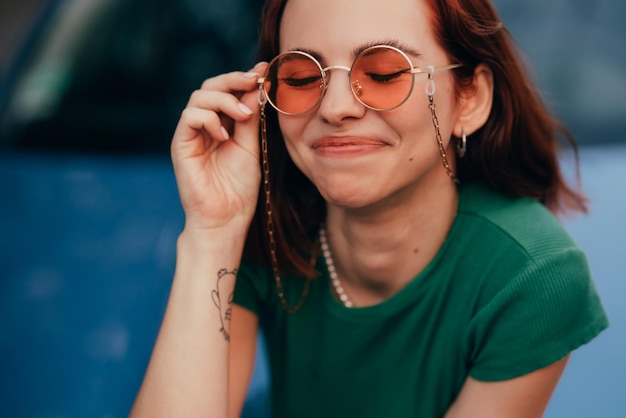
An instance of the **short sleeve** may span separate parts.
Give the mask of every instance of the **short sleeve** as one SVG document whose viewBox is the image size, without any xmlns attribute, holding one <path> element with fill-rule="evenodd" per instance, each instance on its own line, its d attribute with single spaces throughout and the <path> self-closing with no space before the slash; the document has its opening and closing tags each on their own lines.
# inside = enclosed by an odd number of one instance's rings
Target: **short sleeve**
<svg viewBox="0 0 626 418">
<path fill-rule="evenodd" d="M 551 256 L 530 261 L 495 293 L 491 299 L 478 308 L 467 329 L 470 376 L 480 381 L 499 381 L 517 377 L 547 366 L 563 358 L 571 351 L 589 342 L 608 326 L 608 320 L 591 279 L 585 255 L 579 249 L 571 248 Z"/>
</svg>

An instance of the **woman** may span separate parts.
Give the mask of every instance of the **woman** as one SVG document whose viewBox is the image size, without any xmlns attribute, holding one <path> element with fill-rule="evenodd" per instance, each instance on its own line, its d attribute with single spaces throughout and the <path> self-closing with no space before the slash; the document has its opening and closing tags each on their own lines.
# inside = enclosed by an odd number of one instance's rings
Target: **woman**
<svg viewBox="0 0 626 418">
<path fill-rule="evenodd" d="M 490 4 L 483 0 L 317 0 L 274 0 L 267 3 L 260 45 L 261 63 L 246 73 L 237 72 L 210 78 L 191 97 L 173 137 L 172 156 L 187 223 L 179 239 L 176 271 L 166 315 L 132 416 L 239 416 L 253 366 L 255 343 L 259 329 L 266 335 L 272 374 L 272 401 L 275 417 L 541 417 L 572 350 L 588 342 L 608 325 L 583 256 L 549 211 L 585 210 L 584 198 L 564 183 L 557 164 L 556 134 L 562 128 L 549 116 L 513 51 L 510 40 Z"/>
</svg>

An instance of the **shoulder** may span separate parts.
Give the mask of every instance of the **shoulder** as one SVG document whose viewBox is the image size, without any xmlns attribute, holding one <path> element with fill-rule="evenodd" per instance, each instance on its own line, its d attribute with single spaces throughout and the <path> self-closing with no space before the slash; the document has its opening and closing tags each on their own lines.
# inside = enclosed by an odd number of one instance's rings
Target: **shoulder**
<svg viewBox="0 0 626 418">
<path fill-rule="evenodd" d="M 543 204 L 528 198 L 502 195 L 484 185 L 473 183 L 459 187 L 459 200 L 458 221 L 462 226 L 462 232 L 472 231 L 475 238 L 480 237 L 483 243 L 494 245 L 507 245 L 526 258 L 536 260 L 569 250 L 582 254 L 559 220 Z"/>
<path fill-rule="evenodd" d="M 450 252 L 466 278 L 472 280 L 488 299 L 504 289 L 509 289 L 516 285 L 534 295 L 543 293 L 546 288 L 561 288 L 575 286 L 589 286 L 590 276 L 586 255 L 576 244 L 556 217 L 540 203 L 531 199 L 502 195 L 481 184 L 467 184 L 459 188 L 459 208 L 456 222 L 450 237 Z"/>
<path fill-rule="evenodd" d="M 568 352 L 589 341 L 608 325 L 602 306 L 592 281 L 586 256 L 577 246 L 557 219 L 541 204 L 530 199 L 502 196 L 481 185 L 467 185 L 460 189 L 459 211 L 455 228 L 451 236 L 450 251 L 456 258 L 456 267 L 462 284 L 466 284 L 466 294 L 473 302 L 473 315 L 466 329 L 472 366 L 470 376 L 483 381 L 506 380 L 545 367 L 564 357 Z"/>
</svg>

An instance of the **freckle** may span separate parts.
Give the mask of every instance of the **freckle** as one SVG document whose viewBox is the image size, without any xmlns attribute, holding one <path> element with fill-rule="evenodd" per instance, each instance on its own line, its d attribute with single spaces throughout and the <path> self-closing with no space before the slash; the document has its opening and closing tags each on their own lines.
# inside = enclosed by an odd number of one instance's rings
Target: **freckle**
<svg viewBox="0 0 626 418">
<path fill-rule="evenodd" d="M 420 251 L 416 248 L 413 250 L 414 254 L 416 254 Z"/>
<path fill-rule="evenodd" d="M 409 162 L 413 162 L 414 158 L 412 157 L 410 157 L 409 160 Z"/>
</svg>

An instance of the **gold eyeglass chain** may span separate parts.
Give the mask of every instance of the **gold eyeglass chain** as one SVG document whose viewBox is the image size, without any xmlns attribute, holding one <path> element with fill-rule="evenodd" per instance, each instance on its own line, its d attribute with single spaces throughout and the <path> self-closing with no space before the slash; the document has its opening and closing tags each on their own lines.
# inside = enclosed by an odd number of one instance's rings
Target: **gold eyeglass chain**
<svg viewBox="0 0 626 418">
<path fill-rule="evenodd" d="M 435 84 L 433 76 L 434 72 L 434 68 L 431 65 L 431 70 L 428 74 L 428 82 L 426 86 L 425 91 L 428 97 L 429 104 L 429 108 L 431 111 L 432 121 L 435 131 L 440 154 L 442 159 L 442 163 L 448 175 L 454 183 L 459 183 L 458 179 L 452 171 L 447 156 L 440 131 L 439 122 L 436 113 L 436 107 L 434 102 Z"/>
<path fill-rule="evenodd" d="M 267 134 L 265 107 L 267 101 L 263 93 L 260 88 L 259 94 L 260 114 L 261 140 L 263 179 L 263 187 L 265 195 L 265 205 L 267 220 L 267 227 L 269 250 L 274 278 L 280 302 L 285 310 L 291 314 L 298 312 L 301 308 L 308 294 L 311 280 L 307 278 L 305 281 L 302 293 L 297 303 L 292 308 L 286 299 L 283 288 L 278 265 L 276 246 L 274 235 L 274 227 L 271 203 L 271 190 L 269 178 L 270 174 L 269 167 Z"/>
</svg>

